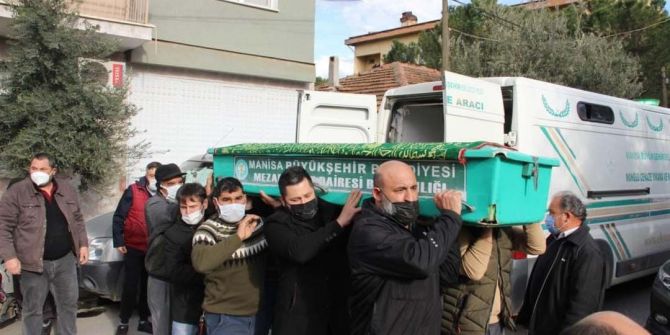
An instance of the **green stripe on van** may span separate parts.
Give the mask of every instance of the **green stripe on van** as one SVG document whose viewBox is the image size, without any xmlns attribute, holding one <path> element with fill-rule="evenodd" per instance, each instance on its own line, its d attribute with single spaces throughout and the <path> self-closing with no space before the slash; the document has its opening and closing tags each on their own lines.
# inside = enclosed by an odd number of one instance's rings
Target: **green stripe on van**
<svg viewBox="0 0 670 335">
<path fill-rule="evenodd" d="M 564 165 L 570 174 L 575 183 L 580 190 L 582 194 L 586 194 L 583 188 L 579 182 L 577 178 L 572 171 L 566 160 L 563 156 L 559 150 L 557 146 L 552 140 L 546 128 L 544 127 L 540 127 L 541 130 L 560 158 L 563 161 Z"/>
<path fill-rule="evenodd" d="M 556 131 L 559 136 L 562 140 L 565 145 L 568 149 L 573 158 L 577 159 L 576 158 L 576 156 L 571 148 L 567 142 L 559 128 L 555 128 Z"/>
<path fill-rule="evenodd" d="M 615 245 L 607 230 L 604 225 L 601 225 L 600 227 L 603 233 L 607 239 L 610 246 L 611 250 L 613 250 L 618 261 L 621 261 L 622 257 L 619 252 L 618 248 Z"/>
<path fill-rule="evenodd" d="M 613 227 L 618 238 L 621 242 L 623 246 L 628 257 L 629 258 L 631 258 L 632 257 L 629 249 L 624 239 L 621 234 L 618 230 L 615 223 L 612 223 L 612 227 Z"/>
<path fill-rule="evenodd" d="M 623 200 L 607 201 L 597 202 L 591 203 L 586 205 L 587 209 L 599 208 L 614 207 L 631 205 L 648 204 L 654 201 L 651 199 L 629 199 L 627 200 Z"/>
<path fill-rule="evenodd" d="M 670 209 L 666 209 L 664 210 L 660 210 L 649 212 L 650 211 L 639 212 L 628 214 L 610 216 L 593 219 L 587 219 L 585 223 L 590 224 L 596 224 L 605 222 L 629 220 L 638 218 L 647 217 L 666 215 L 670 214 Z"/>
</svg>

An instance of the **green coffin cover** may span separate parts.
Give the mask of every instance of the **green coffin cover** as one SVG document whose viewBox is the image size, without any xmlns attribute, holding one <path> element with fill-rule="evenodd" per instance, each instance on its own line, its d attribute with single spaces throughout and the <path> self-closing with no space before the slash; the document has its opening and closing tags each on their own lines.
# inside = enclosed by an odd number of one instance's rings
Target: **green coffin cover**
<svg viewBox="0 0 670 335">
<path fill-rule="evenodd" d="M 389 143 L 367 144 L 320 144 L 315 143 L 285 144 L 241 144 L 232 146 L 210 149 L 210 153 L 215 156 L 240 154 L 249 155 L 290 155 L 323 156 L 394 159 L 409 160 L 457 160 L 462 149 L 475 149 L 487 144 L 485 142 L 453 142 L 449 143 Z"/>
<path fill-rule="evenodd" d="M 524 224 L 538 222 L 544 217 L 552 167 L 558 166 L 558 160 L 551 158 L 531 156 L 499 145 L 485 142 L 452 142 L 446 143 L 321 144 L 288 143 L 276 144 L 246 144 L 210 149 L 210 153 L 214 155 L 215 176 L 234 176 L 242 181 L 247 191 L 255 195 L 261 190 L 272 196 L 278 196 L 277 180 L 279 175 L 288 164 L 310 164 L 309 171 L 316 184 L 323 187 L 322 199 L 333 203 L 343 204 L 351 188 L 359 188 L 369 195 L 372 189 L 372 166 L 391 159 L 403 160 L 415 168 L 419 190 L 419 204 L 423 215 L 438 215 L 432 199 L 434 193 L 446 189 L 463 191 L 466 203 L 462 218 L 469 223 L 496 222 L 500 224 Z M 312 170 L 311 163 L 324 164 L 337 161 L 363 167 L 359 170 L 321 171 L 321 166 Z M 352 184 L 340 185 L 338 180 L 345 180 Z M 429 174 L 436 172 L 443 177 Z"/>
</svg>

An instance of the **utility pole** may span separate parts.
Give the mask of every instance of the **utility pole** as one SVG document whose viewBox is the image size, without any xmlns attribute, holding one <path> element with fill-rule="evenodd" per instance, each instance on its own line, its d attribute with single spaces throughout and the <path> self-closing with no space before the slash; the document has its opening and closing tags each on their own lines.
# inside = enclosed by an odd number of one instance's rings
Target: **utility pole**
<svg viewBox="0 0 670 335">
<path fill-rule="evenodd" d="M 442 28 L 442 68 L 443 72 L 451 70 L 450 69 L 449 54 L 449 37 L 448 16 L 449 16 L 448 9 L 448 0 L 442 0 L 442 18 L 441 22 Z"/>
<path fill-rule="evenodd" d="M 664 65 L 661 69 L 662 85 L 662 93 L 661 91 L 662 97 L 662 106 L 667 108 L 668 106 L 668 94 L 667 87 L 668 79 L 666 75 L 666 68 Z"/>
</svg>

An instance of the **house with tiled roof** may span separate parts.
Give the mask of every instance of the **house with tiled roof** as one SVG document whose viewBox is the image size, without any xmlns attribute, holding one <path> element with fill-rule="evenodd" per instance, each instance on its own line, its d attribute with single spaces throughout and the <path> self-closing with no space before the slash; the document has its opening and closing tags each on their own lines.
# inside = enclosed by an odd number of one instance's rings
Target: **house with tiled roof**
<svg viewBox="0 0 670 335">
<path fill-rule="evenodd" d="M 390 50 L 395 40 L 405 44 L 418 41 L 420 33 L 434 28 L 441 20 L 435 20 L 421 23 L 417 23 L 418 18 L 410 11 L 402 13 L 400 20 L 401 27 L 355 36 L 348 38 L 344 43 L 354 49 L 354 74 L 364 73 L 371 70 L 376 67 L 384 64 L 383 58 Z"/>
<path fill-rule="evenodd" d="M 417 65 L 398 62 L 393 62 L 376 67 L 369 71 L 364 73 L 352 75 L 339 79 L 339 83 L 334 86 L 327 84 L 321 85 L 315 88 L 321 91 L 333 91 L 347 93 L 370 94 L 375 95 L 377 99 L 377 105 L 379 108 L 383 95 L 387 90 L 398 87 L 407 85 L 441 80 L 441 74 L 439 70 Z"/>
</svg>

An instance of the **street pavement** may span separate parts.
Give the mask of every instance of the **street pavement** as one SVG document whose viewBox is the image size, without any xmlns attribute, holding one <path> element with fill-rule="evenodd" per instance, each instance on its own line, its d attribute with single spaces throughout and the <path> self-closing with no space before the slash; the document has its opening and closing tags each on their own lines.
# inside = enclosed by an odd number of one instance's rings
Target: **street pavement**
<svg viewBox="0 0 670 335">
<path fill-rule="evenodd" d="M 643 326 L 649 314 L 649 300 L 654 276 L 649 276 L 616 286 L 607 291 L 603 309 L 617 311 L 626 315 Z M 108 303 L 102 305 L 106 308 L 105 312 L 95 316 L 77 318 L 78 333 L 84 335 L 107 335 L 114 334 L 118 320 L 118 303 Z M 4 335 L 20 335 L 20 322 L 17 321 L 5 327 L 0 329 L 0 333 Z M 130 335 L 146 335 L 146 333 L 137 332 L 136 329 L 138 320 L 135 315 L 130 322 Z"/>
</svg>

